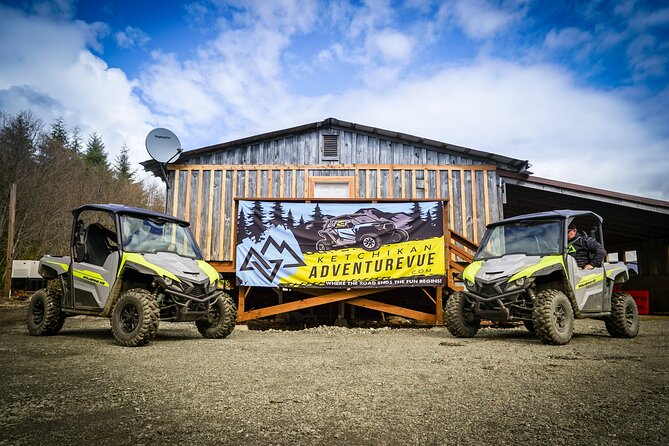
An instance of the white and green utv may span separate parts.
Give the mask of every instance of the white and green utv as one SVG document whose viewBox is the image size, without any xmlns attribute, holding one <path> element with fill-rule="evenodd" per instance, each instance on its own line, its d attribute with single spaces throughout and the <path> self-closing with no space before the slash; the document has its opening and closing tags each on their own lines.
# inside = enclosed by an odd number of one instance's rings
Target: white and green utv
<svg viewBox="0 0 669 446">
<path fill-rule="evenodd" d="M 137 346 L 148 344 L 155 337 L 160 321 L 182 322 L 193 321 L 202 335 L 207 338 L 224 338 L 232 332 L 236 323 L 236 308 L 232 298 L 223 291 L 218 272 L 205 262 L 189 229 L 189 223 L 171 216 L 147 210 L 114 204 L 91 204 L 74 209 L 70 256 L 45 256 L 40 260 L 39 274 L 58 285 L 38 290 L 32 297 L 28 308 L 27 327 L 32 335 L 52 335 L 58 333 L 67 317 L 75 315 L 110 317 L 113 336 L 118 344 L 125 346 Z"/>
<path fill-rule="evenodd" d="M 636 337 L 639 330 L 639 318 L 635 301 L 628 293 L 613 291 L 614 285 L 625 282 L 629 277 L 625 264 L 604 262 L 592 269 L 581 269 L 574 258 L 568 252 L 567 228 L 573 223 L 588 236 L 594 238 L 602 244 L 602 218 L 590 211 L 557 210 L 508 218 L 489 225 L 472 263 L 466 267 L 462 274 L 465 289 L 451 295 L 444 304 L 444 319 L 449 332 L 456 337 L 473 337 L 479 329 L 481 320 L 500 322 L 521 321 L 546 344 L 559 345 L 568 343 L 573 336 L 574 318 L 591 318 L 603 320 L 610 336 L 626 338 Z"/>
</svg>

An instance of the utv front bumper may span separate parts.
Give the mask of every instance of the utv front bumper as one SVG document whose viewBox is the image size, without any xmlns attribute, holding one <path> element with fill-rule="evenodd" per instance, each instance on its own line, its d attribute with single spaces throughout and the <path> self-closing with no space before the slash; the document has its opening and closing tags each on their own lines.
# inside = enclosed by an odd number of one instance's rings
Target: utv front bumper
<svg viewBox="0 0 669 446">
<path fill-rule="evenodd" d="M 177 322 L 191 322 L 206 317 L 209 312 L 211 305 L 223 294 L 223 290 L 216 290 L 207 295 L 201 296 L 195 296 L 171 289 L 163 289 L 166 296 L 165 301 L 170 304 L 168 308 L 172 311 L 161 311 L 161 320 Z"/>
<path fill-rule="evenodd" d="M 531 303 L 532 294 L 526 286 L 520 287 L 516 287 L 512 290 L 495 293 L 495 290 L 489 287 L 478 287 L 477 292 L 465 289 L 462 293 L 466 296 L 474 313 L 483 319 L 499 322 L 505 322 L 532 319 L 532 307 L 528 300 L 528 296 Z"/>
</svg>

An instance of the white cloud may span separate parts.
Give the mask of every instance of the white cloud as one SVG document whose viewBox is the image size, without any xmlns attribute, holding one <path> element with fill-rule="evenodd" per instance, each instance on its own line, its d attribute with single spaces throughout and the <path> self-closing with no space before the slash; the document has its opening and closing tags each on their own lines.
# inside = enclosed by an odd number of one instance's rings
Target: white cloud
<svg viewBox="0 0 669 446">
<path fill-rule="evenodd" d="M 385 61 L 396 63 L 407 63 L 411 58 L 413 47 L 413 42 L 411 38 L 399 32 L 391 30 L 384 30 L 371 37 L 370 42 L 371 47 L 380 53 Z"/>
<path fill-rule="evenodd" d="M 146 44 L 150 39 L 150 37 L 140 29 L 132 26 L 127 26 L 124 31 L 119 31 L 114 34 L 114 38 L 118 46 L 125 49 L 129 49 L 135 47 L 140 47 Z"/>
<path fill-rule="evenodd" d="M 511 24 L 523 18 L 526 13 L 526 1 L 520 0 L 503 1 L 499 2 L 487 0 L 454 0 L 443 5 L 440 12 L 440 17 L 453 20 L 463 31 L 469 37 L 477 40 L 488 39 L 505 30 Z"/>
<path fill-rule="evenodd" d="M 12 45 L 0 45 L 0 103 L 4 112 L 13 113 L 29 108 L 49 126 L 55 118 L 62 116 L 69 127 L 79 126 L 86 141 L 88 133 L 98 132 L 103 138 L 112 161 L 118 153 L 125 142 L 130 148 L 131 162 L 138 162 L 145 159 L 144 138 L 150 127 L 152 115 L 133 93 L 133 85 L 122 71 L 109 68 L 104 61 L 91 53 L 87 48 L 87 44 L 100 28 L 99 24 L 89 25 L 82 22 L 53 21 L 39 16 L 29 16 L 10 8 L 0 6 L 0 42 L 12 42 Z"/>
</svg>

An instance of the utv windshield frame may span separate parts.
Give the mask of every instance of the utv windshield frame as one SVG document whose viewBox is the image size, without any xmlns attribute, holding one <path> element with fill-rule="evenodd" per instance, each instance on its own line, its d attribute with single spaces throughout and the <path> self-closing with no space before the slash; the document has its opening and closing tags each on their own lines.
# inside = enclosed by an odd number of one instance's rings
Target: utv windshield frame
<svg viewBox="0 0 669 446">
<path fill-rule="evenodd" d="M 551 219 L 536 219 L 516 220 L 489 226 L 482 240 L 474 258 L 475 261 L 502 257 L 506 255 L 521 254 L 532 256 L 563 255 L 565 248 L 563 241 L 565 237 L 565 220 L 561 218 L 553 218 Z"/>
<path fill-rule="evenodd" d="M 126 213 L 119 215 L 121 245 L 124 252 L 146 254 L 154 254 L 160 252 L 171 252 L 183 257 L 202 260 L 202 255 L 189 228 L 189 224 L 169 219 L 146 215 Z"/>
</svg>

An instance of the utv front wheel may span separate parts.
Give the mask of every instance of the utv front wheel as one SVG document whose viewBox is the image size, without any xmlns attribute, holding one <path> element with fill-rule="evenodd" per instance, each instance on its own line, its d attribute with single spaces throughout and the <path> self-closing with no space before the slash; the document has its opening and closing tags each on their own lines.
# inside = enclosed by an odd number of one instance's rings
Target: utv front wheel
<svg viewBox="0 0 669 446">
<path fill-rule="evenodd" d="M 131 347 L 144 345 L 149 343 L 155 337 L 158 327 L 160 314 L 158 305 L 149 292 L 143 289 L 130 289 L 121 295 L 119 299 L 116 303 L 112 312 L 111 321 L 112 332 L 116 341 L 119 345 Z"/>
<path fill-rule="evenodd" d="M 28 306 L 27 321 L 27 327 L 31 335 L 40 336 L 44 336 L 53 335 L 59 332 L 64 323 L 65 317 L 61 310 L 61 293 L 50 289 L 45 288 L 39 290 L 34 293 Z"/>
<path fill-rule="evenodd" d="M 632 296 L 626 293 L 618 292 L 612 294 L 611 303 L 611 315 L 605 319 L 606 328 L 611 336 L 621 338 L 632 338 L 637 336 L 640 324 L 638 312 L 635 301 Z"/>
<path fill-rule="evenodd" d="M 381 244 L 381 241 L 378 235 L 370 233 L 366 233 L 360 237 L 360 243 L 363 249 L 367 251 L 373 251 L 378 250 Z"/>
<path fill-rule="evenodd" d="M 224 293 L 211 305 L 207 317 L 196 321 L 196 325 L 201 335 L 206 338 L 218 339 L 227 337 L 233 330 L 236 324 L 237 310 L 235 305 L 231 297 Z"/>
<path fill-rule="evenodd" d="M 469 338 L 475 336 L 480 327 L 480 319 L 475 316 L 472 312 L 465 309 L 467 302 L 466 296 L 460 292 L 455 292 L 447 299 L 444 308 L 444 321 L 447 328 L 454 337 L 463 338 Z"/>
<path fill-rule="evenodd" d="M 533 312 L 533 318 L 535 333 L 543 343 L 554 345 L 563 345 L 568 343 L 573 335 L 574 319 L 573 309 L 569 300 L 565 294 L 561 291 L 549 289 L 538 292 Z"/>
</svg>

